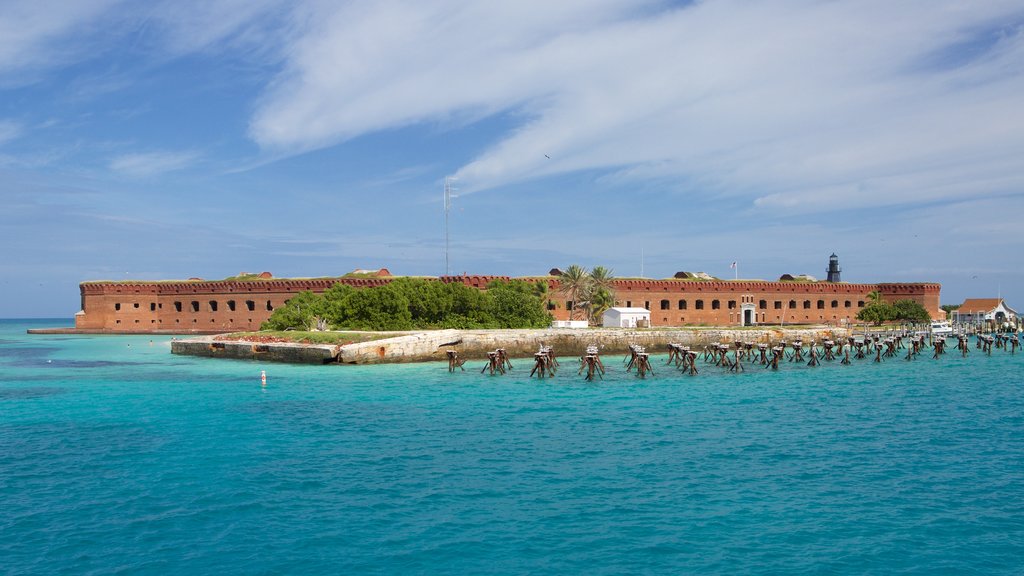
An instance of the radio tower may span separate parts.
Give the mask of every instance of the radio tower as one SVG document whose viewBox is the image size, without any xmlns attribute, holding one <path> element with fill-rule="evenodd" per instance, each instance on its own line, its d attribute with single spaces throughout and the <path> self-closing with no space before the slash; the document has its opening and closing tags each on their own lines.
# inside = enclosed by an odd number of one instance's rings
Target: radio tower
<svg viewBox="0 0 1024 576">
<path fill-rule="evenodd" d="M 445 245 L 445 276 L 450 275 L 449 242 L 449 214 L 452 203 L 452 198 L 457 197 L 451 193 L 456 189 L 451 185 L 455 178 L 447 175 L 444 180 L 444 223 Z"/>
</svg>

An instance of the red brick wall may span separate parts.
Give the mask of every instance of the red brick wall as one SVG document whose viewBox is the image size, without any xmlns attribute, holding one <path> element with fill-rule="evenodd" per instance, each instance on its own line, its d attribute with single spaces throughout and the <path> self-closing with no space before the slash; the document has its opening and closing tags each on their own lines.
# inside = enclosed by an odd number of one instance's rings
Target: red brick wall
<svg viewBox="0 0 1024 576">
<path fill-rule="evenodd" d="M 940 284 L 931 283 L 875 284 L 644 280 L 616 280 L 616 305 L 650 308 L 653 326 L 706 325 L 740 325 L 743 302 L 753 303 L 758 324 L 838 323 L 853 321 L 871 291 L 878 290 L 886 301 L 912 299 L 921 303 L 936 318 L 944 316 L 939 307 Z M 358 287 L 386 285 L 392 278 L 330 278 L 303 280 L 270 280 L 250 282 L 211 282 L 203 281 L 136 283 L 84 283 L 80 285 L 83 313 L 76 315 L 76 328 L 134 332 L 199 332 L 255 330 L 279 307 L 295 294 L 306 289 L 319 294 L 338 282 Z M 566 297 L 559 292 L 559 281 L 548 278 L 550 300 L 557 305 L 552 314 L 559 319 L 567 319 Z M 509 280 L 505 276 L 451 276 L 439 278 L 444 282 L 461 282 L 481 289 L 495 279 Z"/>
</svg>

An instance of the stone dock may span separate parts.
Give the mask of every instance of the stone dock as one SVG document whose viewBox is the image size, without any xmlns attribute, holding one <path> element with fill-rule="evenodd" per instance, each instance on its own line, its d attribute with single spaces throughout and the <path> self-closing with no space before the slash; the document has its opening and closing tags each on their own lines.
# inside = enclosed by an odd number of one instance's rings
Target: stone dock
<svg viewBox="0 0 1024 576">
<path fill-rule="evenodd" d="M 737 341 L 761 343 L 801 340 L 807 342 L 843 338 L 850 334 L 846 328 L 806 327 L 781 329 L 776 327 L 732 329 L 720 328 L 664 329 L 628 329 L 606 328 L 571 329 L 473 330 L 442 330 L 404 333 L 389 338 L 343 345 L 284 343 L 260 343 L 218 339 L 215 335 L 172 341 L 171 353 L 207 357 L 312 364 L 371 364 L 440 361 L 446 359 L 446 350 L 457 350 L 460 357 L 468 360 L 485 359 L 487 352 L 503 347 L 511 357 L 530 358 L 542 344 L 553 347 L 558 356 L 581 356 L 588 345 L 597 345 L 603 354 L 625 354 L 631 344 L 645 346 L 650 352 L 659 353 L 665 352 L 670 342 L 698 348 L 714 343 L 733 343 Z"/>
</svg>

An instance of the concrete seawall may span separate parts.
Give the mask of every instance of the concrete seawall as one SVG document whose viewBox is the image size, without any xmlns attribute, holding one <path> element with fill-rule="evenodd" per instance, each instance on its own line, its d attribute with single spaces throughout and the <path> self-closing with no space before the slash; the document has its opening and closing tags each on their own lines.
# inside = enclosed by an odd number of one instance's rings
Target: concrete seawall
<svg viewBox="0 0 1024 576">
<path fill-rule="evenodd" d="M 511 357 L 531 357 L 542 343 L 552 346 L 558 356 L 580 356 L 588 345 L 597 345 L 603 354 L 625 354 L 630 344 L 643 345 L 653 352 L 664 352 L 670 341 L 697 348 L 712 343 L 732 343 L 736 341 L 765 343 L 801 339 L 807 342 L 848 336 L 848 329 L 804 327 L 800 328 L 734 329 L 705 328 L 668 330 L 659 329 L 637 330 L 596 328 L 592 329 L 460 330 L 440 330 L 401 335 L 390 338 L 340 346 L 323 344 L 259 343 L 217 340 L 214 336 L 172 342 L 172 353 L 207 357 L 258 360 L 276 362 L 317 364 L 334 363 L 357 364 L 400 363 L 444 360 L 448 349 L 455 349 L 464 359 L 485 359 L 487 352 L 504 347 Z"/>
</svg>

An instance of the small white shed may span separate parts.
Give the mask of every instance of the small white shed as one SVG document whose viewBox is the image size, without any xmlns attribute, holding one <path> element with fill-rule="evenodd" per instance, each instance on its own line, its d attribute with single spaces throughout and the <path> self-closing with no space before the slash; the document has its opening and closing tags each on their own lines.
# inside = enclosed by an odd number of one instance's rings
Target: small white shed
<svg viewBox="0 0 1024 576">
<path fill-rule="evenodd" d="M 628 307 L 613 307 L 606 310 L 603 315 L 603 327 L 610 327 L 633 328 L 640 327 L 650 327 L 650 311 L 644 308 Z"/>
</svg>

